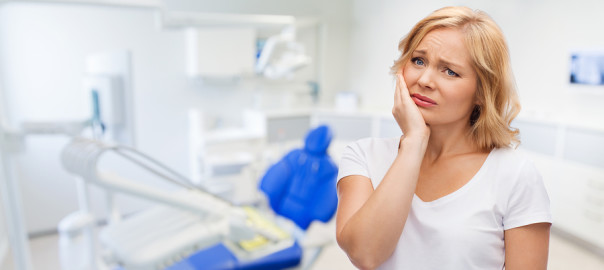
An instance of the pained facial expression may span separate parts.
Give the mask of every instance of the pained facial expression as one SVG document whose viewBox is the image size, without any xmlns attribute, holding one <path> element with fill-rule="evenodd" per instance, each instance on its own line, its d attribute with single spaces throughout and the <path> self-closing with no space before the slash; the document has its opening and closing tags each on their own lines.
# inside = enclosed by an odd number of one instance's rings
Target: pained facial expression
<svg viewBox="0 0 604 270">
<path fill-rule="evenodd" d="M 461 123 L 469 125 L 469 118 L 474 107 L 477 103 L 475 96 L 477 85 L 477 75 L 472 66 L 470 56 L 465 44 L 463 34 L 460 29 L 444 28 L 430 31 L 422 40 L 411 56 L 411 60 L 404 65 L 403 73 L 410 95 L 420 110 L 427 124 L 433 126 L 447 124 Z"/>
</svg>

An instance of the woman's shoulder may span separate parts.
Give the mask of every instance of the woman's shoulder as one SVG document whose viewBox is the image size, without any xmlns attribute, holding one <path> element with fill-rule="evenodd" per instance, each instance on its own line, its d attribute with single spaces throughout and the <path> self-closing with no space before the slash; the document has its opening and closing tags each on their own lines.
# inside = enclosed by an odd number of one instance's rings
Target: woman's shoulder
<svg viewBox="0 0 604 270">
<path fill-rule="evenodd" d="M 397 154 L 399 138 L 363 138 L 349 144 L 343 152 L 339 165 L 340 167 L 338 178 L 339 179 L 349 175 L 360 175 L 365 176 L 371 179 L 382 179 L 383 176 L 378 176 L 388 168 L 381 168 L 389 164 L 390 164 Z M 371 181 L 376 187 L 376 182 Z"/>
<path fill-rule="evenodd" d="M 532 160 L 521 150 L 511 147 L 504 147 L 502 148 L 493 149 L 491 154 L 492 158 L 492 162 L 489 163 L 491 168 L 497 175 L 501 176 L 509 181 L 510 177 L 512 179 L 524 178 L 528 174 L 535 175 L 539 174 Z"/>
<path fill-rule="evenodd" d="M 530 161 L 524 152 L 513 147 L 502 147 L 493 149 L 491 154 L 497 161 L 497 163 L 506 165 L 511 166 L 522 166 L 526 163 Z"/>
</svg>

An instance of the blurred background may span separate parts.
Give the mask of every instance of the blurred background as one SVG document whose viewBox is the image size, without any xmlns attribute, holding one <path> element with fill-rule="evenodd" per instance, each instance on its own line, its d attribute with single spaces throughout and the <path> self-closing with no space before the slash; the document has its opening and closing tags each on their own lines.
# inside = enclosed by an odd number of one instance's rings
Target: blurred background
<svg viewBox="0 0 604 270">
<path fill-rule="evenodd" d="M 95 186 L 84 186 L 63 168 L 61 152 L 74 134 L 129 146 L 146 153 L 207 190 L 238 206 L 257 202 L 256 187 L 268 168 L 291 150 L 302 147 L 308 130 L 320 125 L 329 126 L 334 134 L 327 153 L 336 165 L 344 145 L 367 136 L 391 137 L 401 134 L 390 114 L 394 82 L 388 71 L 398 53 L 397 44 L 416 22 L 442 6 L 461 5 L 485 11 L 498 23 L 507 39 L 523 111 L 513 124 L 521 130 L 521 146 L 539 167 L 549 192 L 554 216 L 549 269 L 604 269 L 604 79 L 603 2 L 594 0 L 506 1 L 303 0 L 123 0 L 0 0 L 0 117 L 2 142 L 0 240 L 0 269 L 71 269 L 60 263 L 60 222 L 72 213 L 85 208 L 93 217 L 93 235 L 107 223 L 114 203 L 126 217 L 152 207 L 154 203 L 131 196 L 108 196 L 105 190 Z M 354 269 L 328 232 L 323 248 L 310 269 Z M 174 187 L 150 177 L 111 156 L 104 163 L 114 171 L 140 180 L 147 185 L 171 191 Z M 333 220 L 327 223 L 326 231 L 333 229 Z"/>
</svg>

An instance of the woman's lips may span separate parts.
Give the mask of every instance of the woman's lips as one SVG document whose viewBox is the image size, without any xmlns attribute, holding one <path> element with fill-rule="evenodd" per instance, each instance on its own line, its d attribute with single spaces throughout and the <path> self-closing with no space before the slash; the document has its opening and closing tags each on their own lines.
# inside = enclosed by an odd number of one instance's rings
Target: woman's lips
<svg viewBox="0 0 604 270">
<path fill-rule="evenodd" d="M 427 97 L 423 96 L 419 94 L 412 94 L 411 97 L 416 104 L 417 105 L 423 107 L 431 107 L 437 105 L 437 103 L 431 99 Z"/>
</svg>

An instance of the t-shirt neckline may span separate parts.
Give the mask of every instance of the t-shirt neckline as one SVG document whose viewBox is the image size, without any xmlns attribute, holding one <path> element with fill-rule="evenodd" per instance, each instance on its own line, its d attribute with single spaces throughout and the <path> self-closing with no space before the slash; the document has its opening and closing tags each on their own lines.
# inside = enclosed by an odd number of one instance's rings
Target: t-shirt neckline
<svg viewBox="0 0 604 270">
<path fill-rule="evenodd" d="M 493 154 L 497 149 L 492 149 L 489 153 L 487 157 L 479 169 L 472 177 L 468 182 L 458 189 L 450 193 L 435 200 L 427 202 L 423 201 L 420 197 L 413 193 L 413 200 L 415 204 L 427 207 L 432 207 L 436 206 L 441 205 L 450 201 L 464 193 L 479 180 L 481 175 L 483 174 L 486 169 L 487 165 L 492 158 Z"/>
</svg>

